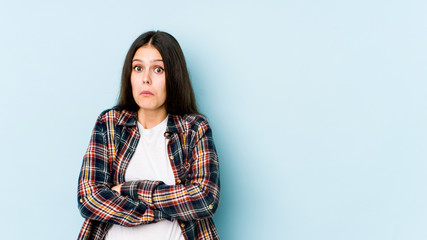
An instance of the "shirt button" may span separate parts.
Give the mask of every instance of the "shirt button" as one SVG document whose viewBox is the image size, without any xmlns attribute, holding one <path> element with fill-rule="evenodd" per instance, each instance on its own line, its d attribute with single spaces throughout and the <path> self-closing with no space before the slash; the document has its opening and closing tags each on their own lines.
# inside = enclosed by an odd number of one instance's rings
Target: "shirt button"
<svg viewBox="0 0 427 240">
<path fill-rule="evenodd" d="M 172 160 L 175 158 L 172 156 L 168 157 Z"/>
<path fill-rule="evenodd" d="M 185 224 L 183 223 L 181 223 L 181 227 L 184 228 L 185 226 Z"/>
<path fill-rule="evenodd" d="M 213 209 L 213 205 L 209 205 L 208 207 L 211 211 Z"/>
<path fill-rule="evenodd" d="M 181 182 L 180 178 L 179 180 L 178 178 L 177 183 L 180 184 Z"/>
<path fill-rule="evenodd" d="M 79 201 L 81 202 L 79 203 L 83 203 L 83 199 L 81 197 Z"/>
</svg>

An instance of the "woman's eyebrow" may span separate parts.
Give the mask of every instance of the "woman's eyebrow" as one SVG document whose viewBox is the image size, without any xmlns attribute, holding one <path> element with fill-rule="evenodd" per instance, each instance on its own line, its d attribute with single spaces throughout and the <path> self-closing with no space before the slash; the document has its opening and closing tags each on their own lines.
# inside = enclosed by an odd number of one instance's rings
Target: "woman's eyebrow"
<svg viewBox="0 0 427 240">
<path fill-rule="evenodd" d="M 161 59 L 155 59 L 150 62 L 155 62 L 159 61 L 163 62 L 163 60 Z M 133 62 L 137 61 L 144 62 L 142 60 L 138 59 L 133 59 Z"/>
</svg>

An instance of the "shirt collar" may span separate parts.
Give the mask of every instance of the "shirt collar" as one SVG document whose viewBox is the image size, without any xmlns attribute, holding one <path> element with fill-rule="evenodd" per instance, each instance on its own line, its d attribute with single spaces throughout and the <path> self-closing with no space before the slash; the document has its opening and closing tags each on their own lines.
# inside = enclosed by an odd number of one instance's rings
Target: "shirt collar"
<svg viewBox="0 0 427 240">
<path fill-rule="evenodd" d="M 174 132 L 179 133 L 181 130 L 182 129 L 178 127 L 179 123 L 178 117 L 174 115 L 168 114 L 168 120 L 166 132 Z"/>
<path fill-rule="evenodd" d="M 137 124 L 137 112 L 130 111 L 126 110 L 122 110 L 118 120 L 117 125 L 132 126 L 136 126 Z M 179 116 L 176 115 L 168 114 L 168 120 L 167 125 L 166 132 L 174 132 L 178 133 L 183 131 L 183 130 L 180 123 L 181 122 Z"/>
<path fill-rule="evenodd" d="M 122 110 L 118 120 L 117 125 L 132 126 L 136 126 L 137 124 L 137 117 L 136 119 L 137 114 L 138 113 L 126 110 Z"/>
</svg>

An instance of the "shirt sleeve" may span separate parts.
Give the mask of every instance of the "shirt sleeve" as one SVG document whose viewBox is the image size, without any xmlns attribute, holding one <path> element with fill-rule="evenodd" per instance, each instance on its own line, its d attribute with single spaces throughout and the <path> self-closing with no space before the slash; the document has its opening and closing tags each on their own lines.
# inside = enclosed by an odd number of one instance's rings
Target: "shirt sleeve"
<svg viewBox="0 0 427 240">
<path fill-rule="evenodd" d="M 173 218 L 185 221 L 212 217 L 218 207 L 220 194 L 219 165 L 218 159 L 214 144 L 211 129 L 205 120 L 199 126 L 196 135 L 196 139 L 192 148 L 191 155 L 192 164 L 188 180 L 176 185 L 167 185 L 160 181 L 153 181 L 147 180 L 126 182 L 122 185 L 121 190 L 122 194 L 138 198 L 152 208 L 160 210 Z"/>
<path fill-rule="evenodd" d="M 78 183 L 78 207 L 82 216 L 88 219 L 127 226 L 134 226 L 149 223 L 163 219 L 170 217 L 158 210 L 148 207 L 141 201 L 126 196 L 122 196 L 111 189 L 112 184 L 107 146 L 106 126 L 102 119 L 102 113 L 96 122 L 89 145 L 84 157 Z"/>
</svg>

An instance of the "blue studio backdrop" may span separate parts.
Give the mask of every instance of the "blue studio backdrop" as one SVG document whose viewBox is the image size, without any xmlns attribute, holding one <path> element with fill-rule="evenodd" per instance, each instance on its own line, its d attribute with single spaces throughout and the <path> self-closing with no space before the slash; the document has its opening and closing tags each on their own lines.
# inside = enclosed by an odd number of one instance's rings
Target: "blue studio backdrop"
<svg viewBox="0 0 427 240">
<path fill-rule="evenodd" d="M 77 209 L 77 180 L 82 161 L 96 118 L 102 110 L 112 107 L 117 101 L 122 65 L 127 51 L 134 39 L 147 30 L 163 30 L 175 36 L 183 47 L 200 111 L 207 115 L 212 126 L 221 166 L 221 203 L 214 219 L 221 239 L 352 240 L 427 240 L 427 70 L 427 2 L 422 0 L 373 0 L 343 1 L 334 0 L 236 1 L 144 1 L 140 0 L 46 1 L 0 1 L 0 74 L 1 174 L 0 225 L 1 239 L 76 239 L 83 221 Z"/>
</svg>

